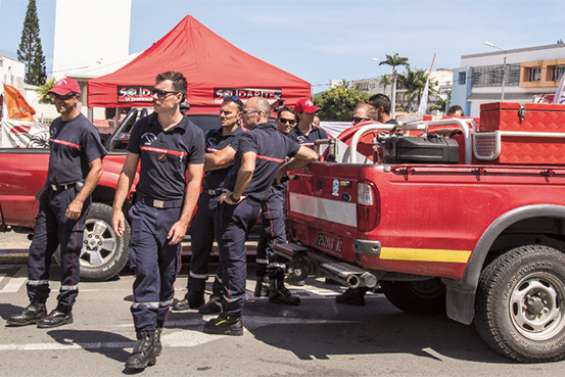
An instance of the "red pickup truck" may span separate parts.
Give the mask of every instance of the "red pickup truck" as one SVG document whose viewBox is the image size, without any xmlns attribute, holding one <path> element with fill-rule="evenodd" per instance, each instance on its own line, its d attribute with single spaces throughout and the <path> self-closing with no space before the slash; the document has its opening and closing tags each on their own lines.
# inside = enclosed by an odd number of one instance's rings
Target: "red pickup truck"
<svg viewBox="0 0 565 377">
<path fill-rule="evenodd" d="M 106 147 L 109 152 L 103 162 L 103 173 L 98 185 L 93 194 L 93 205 L 87 217 L 84 244 L 80 258 L 81 278 L 92 280 L 106 280 L 115 276 L 123 269 L 127 262 L 127 251 L 129 228 L 123 238 L 118 238 L 111 227 L 111 207 L 118 179 L 125 157 L 130 130 L 137 119 L 147 114 L 146 110 L 132 109 L 113 134 L 103 138 Z M 7 231 L 11 230 L 24 233 L 32 233 L 39 203 L 34 196 L 43 185 L 47 176 L 48 152 L 46 143 L 36 142 L 37 148 L 0 148 L 0 231 Z M 206 132 L 212 128 L 220 127 L 217 113 L 189 114 L 189 118 Z"/>
<path fill-rule="evenodd" d="M 322 274 L 349 287 L 374 288 L 378 281 L 389 301 L 402 310 L 417 313 L 446 313 L 449 318 L 465 324 L 474 324 L 479 334 L 489 346 L 507 357 L 524 362 L 554 361 L 565 358 L 565 166 L 560 149 L 565 146 L 565 118 L 551 124 L 551 132 L 526 128 L 534 114 L 527 107 L 512 113 L 512 120 L 505 123 L 494 117 L 496 131 L 488 127 L 482 115 L 480 129 L 473 122 L 454 120 L 403 125 L 392 130 L 386 125 L 368 125 L 342 133 L 333 151 L 327 151 L 326 161 L 312 164 L 309 170 L 297 171 L 290 183 L 287 201 L 290 232 L 294 242 L 276 245 L 277 253 L 290 259 L 294 272 L 299 275 Z M 518 131 L 504 128 L 515 123 L 522 129 Z M 518 142 L 518 154 L 509 155 Z"/>
</svg>

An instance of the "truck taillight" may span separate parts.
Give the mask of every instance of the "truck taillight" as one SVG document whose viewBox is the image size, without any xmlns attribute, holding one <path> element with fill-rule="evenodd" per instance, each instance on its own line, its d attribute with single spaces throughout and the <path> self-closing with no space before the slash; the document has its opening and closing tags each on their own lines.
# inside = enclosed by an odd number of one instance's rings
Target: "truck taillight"
<svg viewBox="0 0 565 377">
<path fill-rule="evenodd" d="M 372 206 L 374 203 L 374 199 L 373 190 L 370 184 L 366 183 L 358 183 L 357 188 L 357 203 L 360 205 L 368 206 Z"/>
<path fill-rule="evenodd" d="M 368 232 L 375 228 L 378 224 L 380 219 L 379 198 L 377 189 L 372 183 L 366 182 L 359 182 L 357 185 L 357 227 L 360 232 Z"/>
</svg>

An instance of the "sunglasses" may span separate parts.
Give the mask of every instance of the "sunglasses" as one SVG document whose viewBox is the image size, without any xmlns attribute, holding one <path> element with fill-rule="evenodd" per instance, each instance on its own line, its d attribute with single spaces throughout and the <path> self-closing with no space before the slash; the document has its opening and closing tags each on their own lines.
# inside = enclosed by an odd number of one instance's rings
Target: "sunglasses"
<svg viewBox="0 0 565 377">
<path fill-rule="evenodd" d="M 151 94 L 152 96 L 156 96 L 161 99 L 162 99 L 172 94 L 177 94 L 181 92 L 177 91 L 170 91 L 153 88 L 151 89 Z"/>
<path fill-rule="evenodd" d="M 292 119 L 279 118 L 279 122 L 282 124 L 294 125 L 296 124 L 296 120 Z"/>
<path fill-rule="evenodd" d="M 227 95 L 223 97 L 224 101 L 226 100 L 230 100 L 235 102 L 240 101 L 240 100 L 239 96 L 236 95 L 228 96 Z"/>
<path fill-rule="evenodd" d="M 54 99 L 61 100 L 67 100 L 72 98 L 77 97 L 77 94 L 72 93 L 64 95 L 60 95 L 55 93 L 51 93 L 51 97 Z"/>
<path fill-rule="evenodd" d="M 368 120 L 368 118 L 360 117 L 353 117 L 352 119 L 352 123 L 355 124 L 360 123 L 360 122 Z"/>
</svg>

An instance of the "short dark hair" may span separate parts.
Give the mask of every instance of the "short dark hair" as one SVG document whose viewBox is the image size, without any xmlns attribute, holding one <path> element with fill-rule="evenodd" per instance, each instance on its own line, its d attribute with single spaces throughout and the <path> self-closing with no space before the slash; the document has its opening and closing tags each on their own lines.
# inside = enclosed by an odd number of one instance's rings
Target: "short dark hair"
<svg viewBox="0 0 565 377">
<path fill-rule="evenodd" d="M 450 107 L 449 107 L 447 112 L 448 116 L 449 114 L 453 114 L 458 111 L 460 111 L 463 115 L 464 113 L 464 112 L 463 108 L 459 105 L 454 105 Z"/>
<path fill-rule="evenodd" d="M 156 83 L 159 83 L 166 80 L 170 80 L 173 84 L 173 88 L 174 90 L 183 94 L 183 98 L 186 98 L 187 92 L 187 81 L 185 77 L 182 73 L 174 71 L 163 72 L 158 74 L 155 79 Z"/>
<path fill-rule="evenodd" d="M 369 98 L 368 103 L 376 109 L 378 110 L 380 109 L 386 113 L 386 114 L 390 114 L 391 108 L 391 102 L 388 96 L 384 95 L 386 94 L 379 93 L 374 95 Z"/>
<path fill-rule="evenodd" d="M 244 108 L 244 103 L 236 96 L 225 96 L 221 104 L 221 106 L 224 106 L 226 104 L 232 103 L 236 104 L 237 107 L 239 112 L 242 112 Z"/>
<path fill-rule="evenodd" d="M 295 121 L 298 121 L 299 118 L 296 112 L 292 109 L 288 107 L 283 107 L 277 111 L 277 119 L 279 119 L 280 118 L 282 113 L 284 112 L 288 112 L 294 115 Z"/>
</svg>

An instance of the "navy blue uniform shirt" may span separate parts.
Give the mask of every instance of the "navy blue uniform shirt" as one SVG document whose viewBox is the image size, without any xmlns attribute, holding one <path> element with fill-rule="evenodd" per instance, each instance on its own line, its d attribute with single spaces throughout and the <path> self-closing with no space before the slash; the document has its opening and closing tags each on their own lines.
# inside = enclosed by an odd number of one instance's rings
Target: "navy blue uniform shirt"
<svg viewBox="0 0 565 377">
<path fill-rule="evenodd" d="M 238 153 L 236 160 L 226 179 L 226 186 L 229 190 L 233 191 L 241 163 L 241 158 L 244 153 L 249 152 L 254 152 L 257 154 L 256 167 L 251 181 L 243 194 L 257 200 L 262 201 L 266 199 L 276 176 L 278 169 L 284 162 L 286 157 L 293 157 L 297 152 L 300 146 L 293 140 L 277 131 L 276 126 L 269 124 L 263 124 L 258 126 L 250 132 L 241 136 Z"/>
<path fill-rule="evenodd" d="M 220 150 L 228 146 L 232 148 L 237 152 L 239 148 L 239 141 L 241 136 L 244 132 L 241 128 L 237 128 L 233 133 L 225 136 L 222 133 L 222 127 L 210 130 L 206 135 L 206 149 L 210 148 Z M 231 168 L 229 166 L 225 168 L 207 172 L 204 178 L 204 190 L 223 188 L 226 176 Z"/>
<path fill-rule="evenodd" d="M 98 130 L 92 124 L 84 115 L 81 114 L 70 121 L 65 121 L 60 117 L 56 118 L 50 126 L 50 152 L 48 172 L 48 184 L 63 184 L 84 181 L 90 169 L 89 163 L 98 158 L 103 158 L 107 153 L 101 142 Z"/>
<path fill-rule="evenodd" d="M 327 139 L 328 137 L 326 132 L 322 128 L 316 127 L 312 127 L 311 132 L 307 135 L 303 134 L 297 125 L 289 135 L 293 139 L 300 144 L 309 143 L 322 139 Z"/>
<path fill-rule="evenodd" d="M 158 114 L 154 113 L 141 119 L 133 127 L 128 146 L 128 151 L 139 155 L 141 163 L 140 178 L 136 190 L 141 195 L 160 200 L 175 200 L 184 198 L 186 187 L 186 170 L 189 164 L 204 164 L 204 135 L 201 129 L 185 117 L 181 121 L 178 125 L 165 132 L 157 119 Z"/>
</svg>

